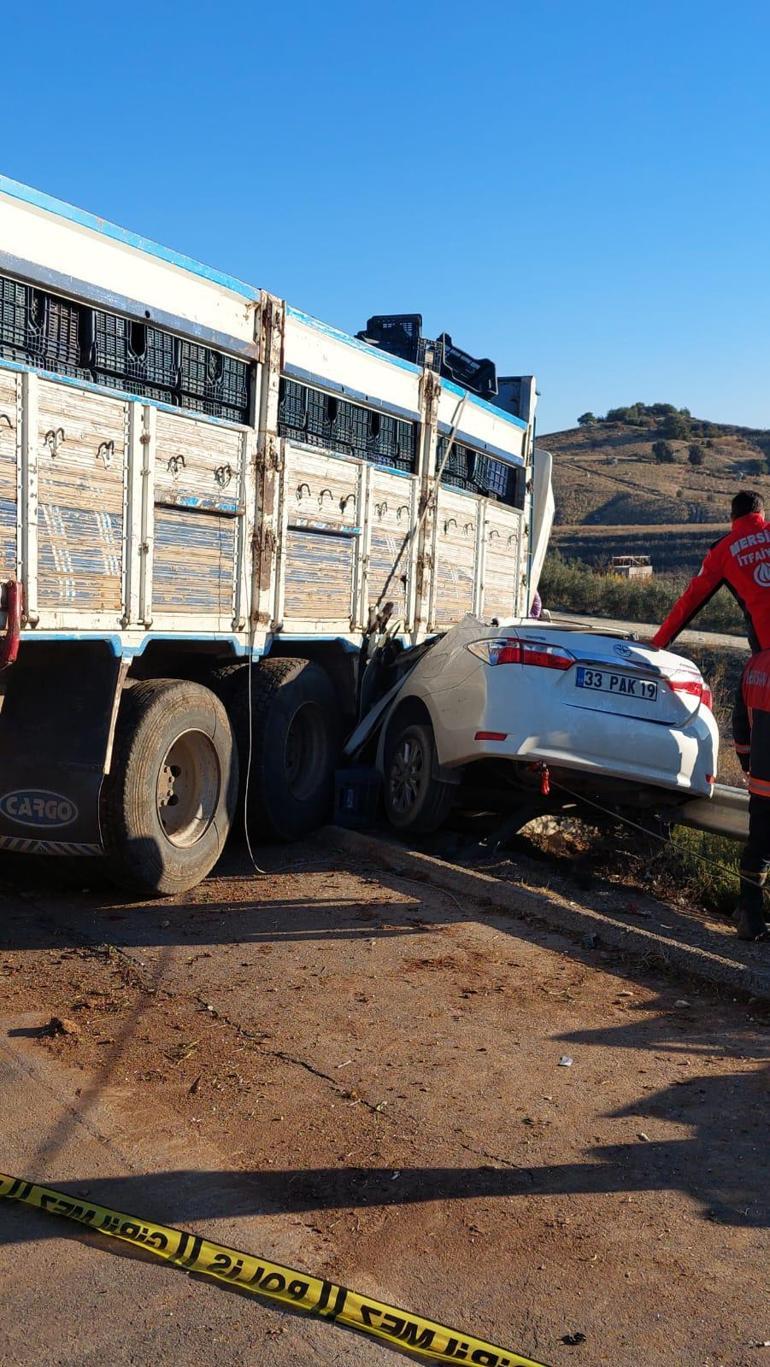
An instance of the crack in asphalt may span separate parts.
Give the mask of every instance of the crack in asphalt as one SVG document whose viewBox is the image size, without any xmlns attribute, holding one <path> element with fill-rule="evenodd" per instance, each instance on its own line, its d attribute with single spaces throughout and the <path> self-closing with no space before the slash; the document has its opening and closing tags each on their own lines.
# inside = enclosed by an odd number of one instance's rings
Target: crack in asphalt
<svg viewBox="0 0 770 1367">
<path fill-rule="evenodd" d="M 116 959 L 122 961 L 133 986 L 150 995 L 157 995 L 161 990 L 170 996 L 180 998 L 187 996 L 214 1019 L 218 1020 L 241 1036 L 254 1042 L 265 1057 L 270 1057 L 300 1068 L 330 1085 L 337 1096 L 354 1104 L 361 1104 L 371 1112 L 392 1125 L 407 1123 L 413 1127 L 412 1139 L 418 1134 L 427 1132 L 425 1125 L 409 1112 L 401 1110 L 398 1122 L 393 1114 L 389 1114 L 382 1103 L 375 1104 L 358 1095 L 351 1096 L 352 1089 L 344 1086 L 336 1079 L 304 1058 L 292 1055 L 286 1050 L 269 1048 L 259 1036 L 259 1032 L 251 1031 L 214 1006 L 200 993 L 161 989 L 161 984 L 153 980 L 145 963 L 124 947 L 100 940 L 79 926 L 68 925 L 69 929 L 80 936 L 82 943 L 75 947 L 78 952 L 86 954 L 106 964 L 115 964 Z M 531 1182 L 531 1175 L 528 1170 L 512 1160 L 473 1145 L 455 1136 L 453 1142 L 465 1152 L 499 1166 L 518 1171 Z M 61 930 L 60 918 L 55 919 L 44 903 L 37 900 L 33 894 L 22 894 L 23 899 L 45 918 L 49 925 Z M 440 896 L 446 891 L 436 886 L 434 890 Z"/>
</svg>

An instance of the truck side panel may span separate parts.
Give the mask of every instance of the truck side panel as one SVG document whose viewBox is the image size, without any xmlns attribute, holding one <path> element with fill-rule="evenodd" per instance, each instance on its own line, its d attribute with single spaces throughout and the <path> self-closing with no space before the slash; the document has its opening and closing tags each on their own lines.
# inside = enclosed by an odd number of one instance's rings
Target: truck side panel
<svg viewBox="0 0 770 1367">
<path fill-rule="evenodd" d="M 284 581 L 281 620 L 286 631 L 295 632 L 314 624 L 313 630 L 330 630 L 336 625 L 347 633 L 358 626 L 356 606 L 356 559 L 362 497 L 361 463 L 286 442 L 283 489 Z"/>
<path fill-rule="evenodd" d="M 111 613 L 117 621 L 123 612 L 123 561 L 125 478 L 128 417 L 128 402 L 109 398 L 99 399 L 74 387 L 41 380 L 38 390 L 38 603 L 42 618 L 48 608 L 76 608 L 82 612 Z"/>
<path fill-rule="evenodd" d="M 486 619 L 495 616 L 502 620 L 518 615 L 526 616 L 529 610 L 526 565 L 523 555 L 524 545 L 524 513 L 486 501 L 484 535 L 484 560 L 481 610 Z"/>
<path fill-rule="evenodd" d="M 371 473 L 368 508 L 367 581 L 367 597 L 363 613 L 365 621 L 370 609 L 390 600 L 394 603 L 394 615 L 404 621 L 407 631 L 413 628 L 413 587 L 417 541 L 410 534 L 418 519 L 419 481 L 414 477 L 389 474 L 373 466 Z"/>
<path fill-rule="evenodd" d="M 472 496 L 443 488 L 439 490 L 434 528 L 434 552 L 435 582 L 431 620 L 433 625 L 439 629 L 458 622 L 463 616 L 474 611 L 478 570 L 478 540 L 481 511 L 480 500 Z"/>
<path fill-rule="evenodd" d="M 230 626 L 233 618 L 238 546 L 238 520 L 244 513 L 240 498 L 245 439 L 242 432 L 162 411 L 157 414 L 153 447 L 154 481 L 153 618 L 161 618 L 166 614 L 213 618 Z"/>
<path fill-rule="evenodd" d="M 17 472 L 22 430 L 21 375 L 0 370 L 0 574 L 4 580 L 17 573 Z"/>
<path fill-rule="evenodd" d="M 244 596 L 243 559 L 248 549 L 242 522 L 254 523 L 253 486 L 254 434 L 244 429 L 195 418 L 15 369 L 0 367 L 0 563 L 3 579 L 18 575 L 23 582 L 29 623 L 42 630 L 116 631 L 143 629 L 152 623 L 171 630 L 232 631 L 236 605 Z"/>
</svg>

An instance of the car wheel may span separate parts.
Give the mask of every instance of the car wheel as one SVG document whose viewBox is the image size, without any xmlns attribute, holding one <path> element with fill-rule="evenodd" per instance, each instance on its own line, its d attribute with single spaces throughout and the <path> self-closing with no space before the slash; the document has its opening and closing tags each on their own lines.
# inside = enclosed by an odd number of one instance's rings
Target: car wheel
<svg viewBox="0 0 770 1367">
<path fill-rule="evenodd" d="M 453 787 L 436 779 L 433 775 L 435 744 L 432 728 L 428 722 L 409 721 L 397 727 L 388 742 L 386 763 L 384 801 L 387 818 L 392 826 L 399 831 L 426 834 L 437 830 L 444 822 L 452 804 Z"/>
</svg>

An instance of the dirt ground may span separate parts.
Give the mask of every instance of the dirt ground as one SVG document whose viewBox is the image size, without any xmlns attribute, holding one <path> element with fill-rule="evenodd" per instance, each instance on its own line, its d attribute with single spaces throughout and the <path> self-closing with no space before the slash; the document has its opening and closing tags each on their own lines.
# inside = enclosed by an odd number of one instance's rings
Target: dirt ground
<svg viewBox="0 0 770 1367">
<path fill-rule="evenodd" d="M 22 1043 L 72 1080 L 70 1108 L 82 1120 L 107 1099 L 116 1125 L 140 1153 L 165 1126 L 174 1140 L 175 1163 L 143 1183 L 140 1213 L 207 1233 L 214 1217 L 270 1216 L 270 1248 L 246 1245 L 554 1364 L 758 1367 L 770 1357 L 769 1167 L 770 1027 L 756 1009 L 653 974 L 423 883 L 359 864 L 324 836 L 263 858 L 285 871 L 257 878 L 239 855 L 181 903 L 126 903 L 88 874 L 70 884 L 49 865 L 2 864 L 1 1037 L 23 1016 Z M 131 1212 L 137 1207 L 135 1177 L 82 1174 L 92 1198 Z M 57 1184 L 58 1132 L 29 1136 L 34 1169 L 20 1174 Z M 211 1175 L 195 1161 L 203 1143 L 233 1181 L 212 1209 Z M 12 1314 L 25 1316 L 21 1235 L 13 1254 Z M 40 1361 L 33 1343 L 16 1336 L 4 1362 Z M 254 1314 L 253 1304 L 224 1295 L 233 1324 Z M 209 1364 L 230 1363 L 226 1335 L 206 1353 Z M 321 1325 L 332 1363 L 340 1329 Z M 65 1019 L 66 1033 L 49 1035 L 44 1028 L 54 1015 Z M 91 1363 L 84 1346 L 56 1360 Z M 272 1363 L 270 1344 L 261 1343 L 252 1361 Z M 374 1346 L 361 1361 L 397 1360 Z M 12 1244 L 19 1221 L 2 1226 Z M 46 1237 L 39 1223 L 24 1240 Z"/>
</svg>

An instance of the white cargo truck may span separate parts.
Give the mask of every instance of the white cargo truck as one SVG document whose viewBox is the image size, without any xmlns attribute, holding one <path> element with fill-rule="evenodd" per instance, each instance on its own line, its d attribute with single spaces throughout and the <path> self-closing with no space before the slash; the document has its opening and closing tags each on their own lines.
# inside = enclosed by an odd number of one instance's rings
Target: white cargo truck
<svg viewBox="0 0 770 1367">
<path fill-rule="evenodd" d="M 445 337 L 427 344 L 414 317 L 372 319 L 363 339 L 325 325 L 269 294 L 6 178 L 0 178 L 0 557 L 5 635 L 0 652 L 0 847 L 21 852 L 107 854 L 118 879 L 149 892 L 180 893 L 213 867 L 246 791 L 252 834 L 292 839 L 326 817 L 340 742 L 359 715 L 359 651 L 371 620 L 388 601 L 400 641 L 414 646 L 472 613 L 504 619 L 526 614 L 548 530 L 542 507 L 532 509 L 535 389 L 532 377 L 495 380 L 488 363 L 474 363 Z M 537 548 L 529 535 L 534 520 L 544 530 Z"/>
</svg>

